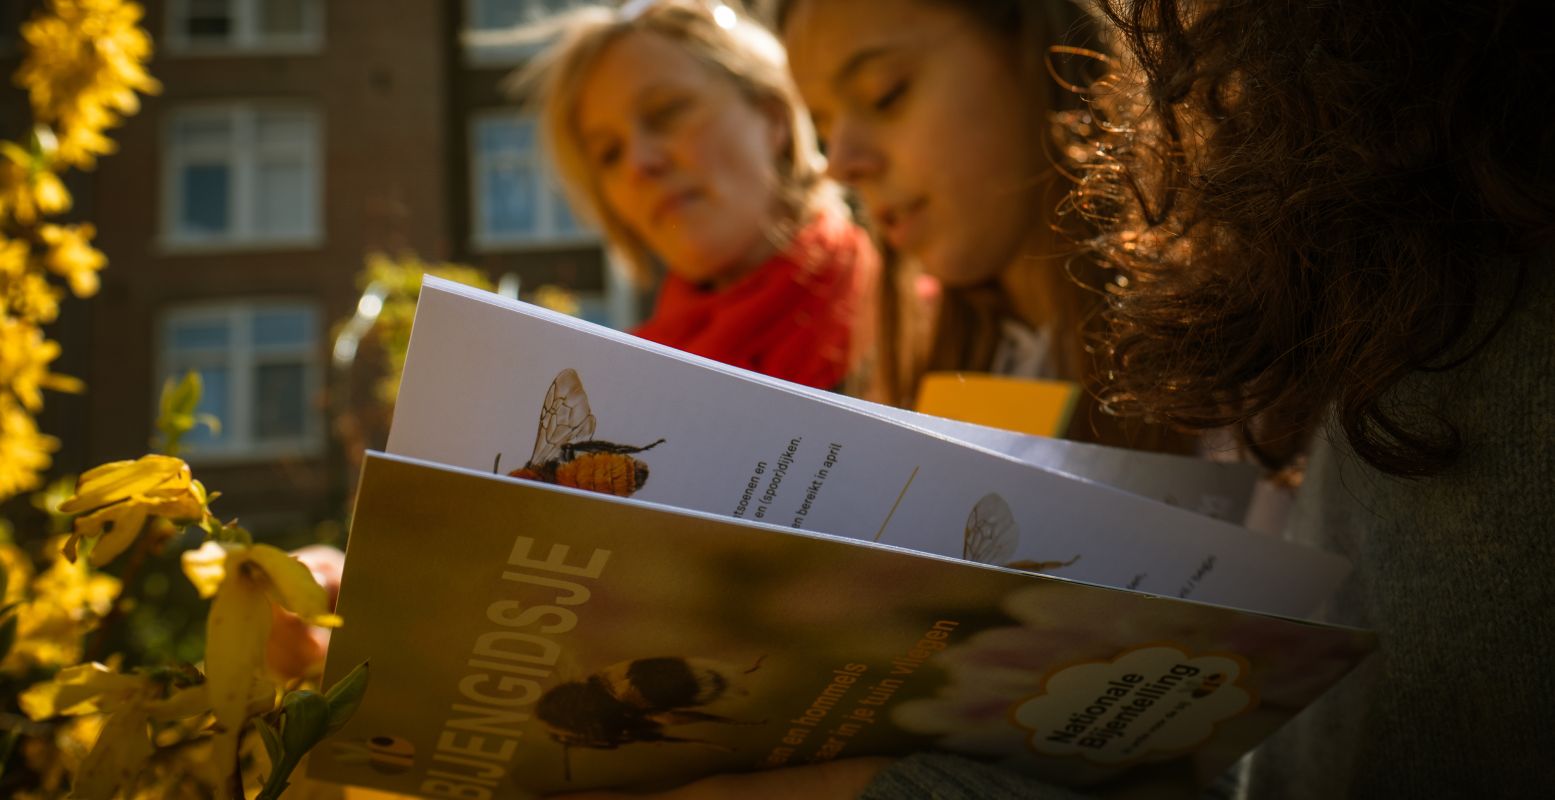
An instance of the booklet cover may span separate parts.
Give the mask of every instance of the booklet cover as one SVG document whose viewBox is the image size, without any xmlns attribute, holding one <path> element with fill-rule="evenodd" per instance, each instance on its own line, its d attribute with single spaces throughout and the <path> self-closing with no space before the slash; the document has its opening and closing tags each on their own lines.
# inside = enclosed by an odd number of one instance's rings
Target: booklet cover
<svg viewBox="0 0 1555 800">
<path fill-rule="evenodd" d="M 371 454 L 364 467 L 338 607 L 348 624 L 333 634 L 325 684 L 370 659 L 371 687 L 351 723 L 310 756 L 309 777 L 431 797 L 518 798 L 599 787 L 646 789 L 672 786 L 707 774 L 937 749 L 968 754 L 1072 786 L 1199 785 L 1211 779 L 1338 679 L 1374 645 L 1368 633 L 1068 580 L 391 456 Z"/>
<path fill-rule="evenodd" d="M 1169 596 L 1296 616 L 1310 616 L 1331 593 L 1349 567 L 1337 556 L 1291 545 L 1154 499 L 1088 481 L 869 412 L 855 404 L 760 377 L 469 287 L 429 278 L 423 286 L 389 441 L 390 452 L 443 464 L 637 498 L 675 507 L 807 530 Z"/>
</svg>

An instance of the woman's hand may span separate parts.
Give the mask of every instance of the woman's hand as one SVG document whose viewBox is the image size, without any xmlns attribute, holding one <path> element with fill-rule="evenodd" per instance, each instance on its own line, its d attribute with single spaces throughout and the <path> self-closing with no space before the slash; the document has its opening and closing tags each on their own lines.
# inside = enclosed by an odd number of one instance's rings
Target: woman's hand
<svg viewBox="0 0 1555 800">
<path fill-rule="evenodd" d="M 278 677 L 287 680 L 316 676 L 322 668 L 330 636 L 328 629 L 307 624 L 295 615 L 272 604 L 272 625 L 266 648 L 267 664 Z M 326 591 L 331 611 L 338 597 L 345 553 L 328 545 L 311 545 L 290 553 L 310 570 L 314 578 Z"/>
<path fill-rule="evenodd" d="M 751 773 L 715 775 L 675 789 L 653 794 L 630 794 L 602 791 L 594 791 L 563 795 L 558 800 L 722 800 L 727 797 L 742 800 L 789 800 L 796 797 L 805 800 L 853 800 L 892 759 L 875 757 L 860 757 L 816 764 Z"/>
</svg>

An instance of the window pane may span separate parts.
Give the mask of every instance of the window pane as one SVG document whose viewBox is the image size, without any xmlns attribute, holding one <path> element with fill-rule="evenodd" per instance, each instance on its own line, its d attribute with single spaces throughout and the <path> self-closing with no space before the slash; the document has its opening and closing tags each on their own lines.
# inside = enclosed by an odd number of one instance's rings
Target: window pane
<svg viewBox="0 0 1555 800">
<path fill-rule="evenodd" d="M 526 2 L 522 0 L 474 0 L 473 26 L 478 29 L 491 29 L 511 27 L 523 21 Z"/>
<path fill-rule="evenodd" d="M 533 121 L 528 119 L 489 119 L 477 122 L 477 146 L 482 156 L 489 159 L 503 157 L 532 157 L 532 152 L 535 146 L 534 127 Z"/>
<path fill-rule="evenodd" d="M 188 0 L 188 14 L 184 21 L 184 30 L 191 39 L 227 40 L 232 34 L 233 20 L 230 0 Z"/>
<path fill-rule="evenodd" d="M 304 235 L 310 232 L 309 224 L 311 199 L 308 195 L 308 179 L 306 167 L 299 161 L 272 160 L 258 165 L 255 231 L 260 234 L 277 235 Z"/>
<path fill-rule="evenodd" d="M 536 208 L 538 192 L 536 170 L 526 166 L 515 166 L 511 168 L 491 171 L 485 180 L 482 200 L 485 231 L 494 234 L 521 234 L 534 233 L 537 229 Z"/>
<path fill-rule="evenodd" d="M 229 344 L 230 339 L 228 326 L 225 320 L 194 320 L 170 324 L 169 346 L 175 350 L 182 351 L 215 349 L 224 350 Z"/>
<path fill-rule="evenodd" d="M 308 0 L 260 0 L 260 32 L 262 36 L 296 36 L 306 32 L 307 24 Z"/>
<path fill-rule="evenodd" d="M 191 446 L 213 444 L 230 441 L 232 437 L 225 427 L 232 422 L 230 399 L 230 385 L 229 372 L 226 367 L 206 367 L 199 370 L 203 384 L 203 389 L 196 413 L 214 415 L 223 425 L 220 435 L 213 435 L 208 425 L 198 425 L 186 435 L 184 441 Z M 175 380 L 181 378 L 182 374 L 181 370 L 174 373 Z"/>
<path fill-rule="evenodd" d="M 304 385 L 304 367 L 301 363 L 263 364 L 256 371 L 255 426 L 254 432 L 256 441 L 302 437 L 307 413 Z"/>
<path fill-rule="evenodd" d="M 181 191 L 180 228 L 185 231 L 204 233 L 225 233 L 229 228 L 229 189 L 230 181 L 229 168 L 224 164 L 194 164 L 183 167 L 181 179 Z"/>
<path fill-rule="evenodd" d="M 314 315 L 311 311 L 302 309 L 258 310 L 253 318 L 252 340 L 255 347 L 266 348 L 284 348 L 310 347 L 314 341 Z"/>
</svg>

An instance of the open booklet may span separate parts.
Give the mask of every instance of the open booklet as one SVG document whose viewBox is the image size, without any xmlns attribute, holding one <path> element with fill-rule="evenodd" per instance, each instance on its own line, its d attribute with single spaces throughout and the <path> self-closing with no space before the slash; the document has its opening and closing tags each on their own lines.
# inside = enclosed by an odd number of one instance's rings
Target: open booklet
<svg viewBox="0 0 1555 800">
<path fill-rule="evenodd" d="M 429 278 L 423 285 L 388 444 L 389 452 L 448 465 L 598 489 L 671 506 L 1054 574 L 1083 581 L 1294 616 L 1310 615 L 1333 591 L 1349 566 L 1333 555 L 1295 546 L 1135 493 L 1050 468 L 1075 449 L 1037 437 L 995 436 L 976 426 L 899 413 L 745 372 L 456 283 Z M 1091 447 L 1084 454 L 1108 453 L 1118 473 L 1126 463 L 1157 464 L 1161 458 Z M 1070 460 L 1098 472 L 1108 459 Z"/>
<path fill-rule="evenodd" d="M 310 756 L 308 776 L 431 798 L 522 798 L 597 787 L 647 789 L 672 786 L 709 774 L 932 749 L 964 753 L 1063 784 L 1096 790 L 1182 791 L 1210 780 L 1343 675 L 1374 645 L 1369 633 L 1058 578 L 394 456 L 370 454 L 363 471 L 338 609 L 348 623 L 333 635 L 325 683 L 370 660 L 372 684 L 351 722 Z"/>
<path fill-rule="evenodd" d="M 1240 518 L 1252 480 L 1222 466 L 1023 436 L 878 407 L 751 374 L 457 284 L 429 279 L 423 288 L 388 447 L 367 461 L 354 518 L 339 610 L 350 622 L 335 635 L 325 680 L 370 657 L 374 689 L 340 740 L 316 754 L 309 772 L 327 779 L 444 797 L 506 796 L 608 786 L 663 787 L 707 773 L 939 747 L 1001 760 L 1065 783 L 1207 779 L 1335 681 L 1372 646 L 1369 633 L 1305 623 L 1348 571 L 1344 561 L 1217 520 Z"/>
</svg>

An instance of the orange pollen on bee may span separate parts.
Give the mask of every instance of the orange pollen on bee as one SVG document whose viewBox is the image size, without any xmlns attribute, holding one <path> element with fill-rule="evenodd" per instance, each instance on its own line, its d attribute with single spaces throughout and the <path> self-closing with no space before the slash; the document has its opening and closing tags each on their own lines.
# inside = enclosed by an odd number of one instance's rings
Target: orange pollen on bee
<svg viewBox="0 0 1555 800">
<path fill-rule="evenodd" d="M 627 455 L 608 453 L 587 453 L 558 465 L 556 472 L 556 482 L 561 485 L 592 491 L 612 494 L 624 497 L 630 495 L 638 489 L 636 475 L 636 460 Z"/>
</svg>

